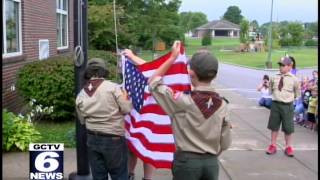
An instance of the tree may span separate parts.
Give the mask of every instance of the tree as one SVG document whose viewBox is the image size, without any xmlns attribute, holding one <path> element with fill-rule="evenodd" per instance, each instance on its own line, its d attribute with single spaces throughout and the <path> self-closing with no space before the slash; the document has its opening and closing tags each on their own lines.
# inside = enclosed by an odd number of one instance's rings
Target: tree
<svg viewBox="0 0 320 180">
<path fill-rule="evenodd" d="M 183 40 L 183 30 L 179 25 L 179 17 L 178 10 L 181 4 L 181 0 L 173 0 L 169 1 L 165 0 L 117 0 L 116 3 L 118 35 L 118 43 L 120 48 L 128 47 L 130 44 L 134 48 L 137 46 L 149 49 L 155 46 L 154 45 L 155 41 L 161 40 L 170 45 L 175 39 L 179 39 Z M 97 49 L 108 49 L 113 50 L 115 46 L 115 40 L 113 14 L 113 0 L 89 0 L 89 9 L 88 24 L 90 45 Z"/>
<path fill-rule="evenodd" d="M 302 45 L 303 41 L 304 30 L 302 24 L 297 22 L 292 22 L 290 23 L 289 23 L 285 26 L 281 26 L 279 31 L 280 33 L 280 45 L 283 46 L 298 46 Z"/>
<path fill-rule="evenodd" d="M 201 42 L 202 44 L 202 46 L 210 46 L 212 43 L 212 37 L 211 36 L 212 32 L 208 30 L 207 30 L 204 35 Z"/>
<path fill-rule="evenodd" d="M 318 36 L 318 22 L 315 22 L 311 23 L 306 23 L 304 24 L 305 28 L 304 33 L 305 39 L 310 39 L 314 36 Z"/>
<path fill-rule="evenodd" d="M 241 43 L 245 43 L 245 45 L 248 41 L 249 37 L 249 21 L 248 21 L 244 19 L 243 19 L 240 24 L 240 41 Z"/>
<path fill-rule="evenodd" d="M 191 31 L 196 28 L 208 22 L 207 17 L 204 13 L 200 12 L 181 12 L 180 15 L 180 20 L 179 25 L 184 28 L 184 30 L 183 28 L 184 33 Z"/>
<path fill-rule="evenodd" d="M 243 16 L 241 14 L 241 9 L 240 11 L 239 7 L 235 6 L 229 6 L 226 12 L 224 13 L 223 18 L 223 19 L 227 20 L 236 24 L 240 24 L 240 23 L 243 18 Z"/>
<path fill-rule="evenodd" d="M 258 20 L 254 20 L 250 22 L 250 26 L 253 27 L 254 31 L 256 31 L 257 32 L 259 28 L 259 25 L 257 21 Z"/>
</svg>

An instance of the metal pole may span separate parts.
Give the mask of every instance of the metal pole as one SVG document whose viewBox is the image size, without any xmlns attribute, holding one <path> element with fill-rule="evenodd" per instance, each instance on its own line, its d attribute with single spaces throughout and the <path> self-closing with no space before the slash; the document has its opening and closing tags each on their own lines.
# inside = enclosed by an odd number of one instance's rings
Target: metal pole
<svg viewBox="0 0 320 180">
<path fill-rule="evenodd" d="M 88 56 L 87 55 L 88 40 L 87 39 L 87 4 L 88 6 L 87 0 L 75 0 L 74 3 L 74 45 L 76 50 L 80 50 L 79 56 L 76 57 L 75 62 L 75 97 L 79 93 L 82 88 L 84 84 L 84 72 L 86 67 L 87 61 Z M 86 134 L 86 130 L 85 126 L 80 124 L 78 117 L 76 115 L 76 138 L 77 168 L 77 172 L 72 172 L 69 176 L 69 180 L 91 180 L 92 178 L 90 174 L 88 155 L 86 143 L 87 139 Z"/>
<path fill-rule="evenodd" d="M 268 44 L 269 42 L 268 46 L 269 44 L 268 53 L 268 58 L 266 63 L 266 67 L 271 69 L 272 67 L 271 57 L 272 45 L 272 22 L 273 6 L 273 0 L 271 0 L 271 13 L 270 18 L 269 33 L 269 37 Z"/>
<path fill-rule="evenodd" d="M 116 7 L 115 0 L 113 0 L 113 4 L 114 14 L 114 22 L 115 34 L 116 48 L 116 53 L 118 56 L 118 46 L 117 31 L 117 27 L 116 12 Z"/>
</svg>

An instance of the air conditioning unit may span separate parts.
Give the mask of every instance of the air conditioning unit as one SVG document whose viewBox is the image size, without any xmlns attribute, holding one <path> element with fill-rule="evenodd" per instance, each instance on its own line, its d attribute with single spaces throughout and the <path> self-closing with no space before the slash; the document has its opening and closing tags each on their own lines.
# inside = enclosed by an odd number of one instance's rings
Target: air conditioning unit
<svg viewBox="0 0 320 180">
<path fill-rule="evenodd" d="M 49 56 L 49 40 L 47 39 L 42 39 L 40 40 L 39 41 L 39 60 L 47 59 Z"/>
</svg>

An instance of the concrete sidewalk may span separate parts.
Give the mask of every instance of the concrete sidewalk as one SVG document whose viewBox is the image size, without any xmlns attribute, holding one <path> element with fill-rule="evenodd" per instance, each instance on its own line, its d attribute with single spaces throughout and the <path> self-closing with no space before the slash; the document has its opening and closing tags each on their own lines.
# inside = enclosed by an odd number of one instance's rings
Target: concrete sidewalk
<svg viewBox="0 0 320 180">
<path fill-rule="evenodd" d="M 257 106 L 255 102 L 251 101 L 244 97 L 231 91 L 227 88 L 217 85 L 217 91 L 224 96 L 230 101 L 230 109 L 233 128 L 233 142 L 231 148 L 220 156 L 220 180 L 257 180 L 268 180 L 272 179 L 281 180 L 293 180 L 297 179 L 306 180 L 314 180 L 318 179 L 318 133 L 299 126 L 295 126 L 295 132 L 293 136 L 293 147 L 295 150 L 295 157 L 291 158 L 285 156 L 283 152 L 284 146 L 284 140 L 282 132 L 279 134 L 278 143 L 278 151 L 275 155 L 269 156 L 265 154 L 265 150 L 270 142 L 270 131 L 266 128 L 269 115 L 269 110 Z M 29 153 L 3 153 L 3 180 L 28 179 L 29 167 Z M 76 171 L 76 153 L 75 149 L 65 149 L 64 154 L 64 177 L 67 179 L 70 173 Z M 160 169 L 155 172 L 154 180 L 172 180 L 171 170 Z M 141 161 L 139 161 L 136 171 L 136 180 L 140 180 L 143 174 L 143 170 Z"/>
</svg>

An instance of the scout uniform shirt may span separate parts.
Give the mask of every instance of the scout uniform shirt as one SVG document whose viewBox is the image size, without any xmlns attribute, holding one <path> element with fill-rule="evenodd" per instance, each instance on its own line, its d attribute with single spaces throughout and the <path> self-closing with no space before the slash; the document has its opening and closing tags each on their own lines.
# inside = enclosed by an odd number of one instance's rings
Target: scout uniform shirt
<svg viewBox="0 0 320 180">
<path fill-rule="evenodd" d="M 204 113 L 200 111 L 192 96 L 197 96 L 197 91 L 204 91 L 209 93 L 214 93 L 213 87 L 197 87 L 192 93 L 192 95 L 185 94 L 182 92 L 173 93 L 169 87 L 162 85 L 162 81 L 161 77 L 156 77 L 149 85 L 149 91 L 164 110 L 172 119 L 172 123 L 177 151 L 182 151 L 200 153 L 218 154 L 223 150 L 227 149 L 227 147 L 221 147 L 221 131 L 223 123 L 225 124 L 227 116 L 226 102 L 218 98 L 213 98 L 205 100 Z"/>
<path fill-rule="evenodd" d="M 300 86 L 299 80 L 291 73 L 289 72 L 287 73 L 282 75 L 281 73 L 276 74 L 272 79 L 271 77 L 270 86 L 270 90 L 272 94 L 272 100 L 275 101 L 286 103 L 290 103 L 294 101 L 295 99 L 301 95 Z M 279 84 L 282 76 L 283 78 L 283 85 L 280 92 L 279 88 Z"/>
<path fill-rule="evenodd" d="M 124 115 L 130 112 L 132 108 L 131 102 L 124 97 L 119 85 L 101 78 L 92 78 L 79 93 L 76 99 L 76 108 L 79 118 L 81 124 L 86 124 L 86 128 L 92 131 L 95 131 L 122 136 L 124 136 Z"/>
</svg>

